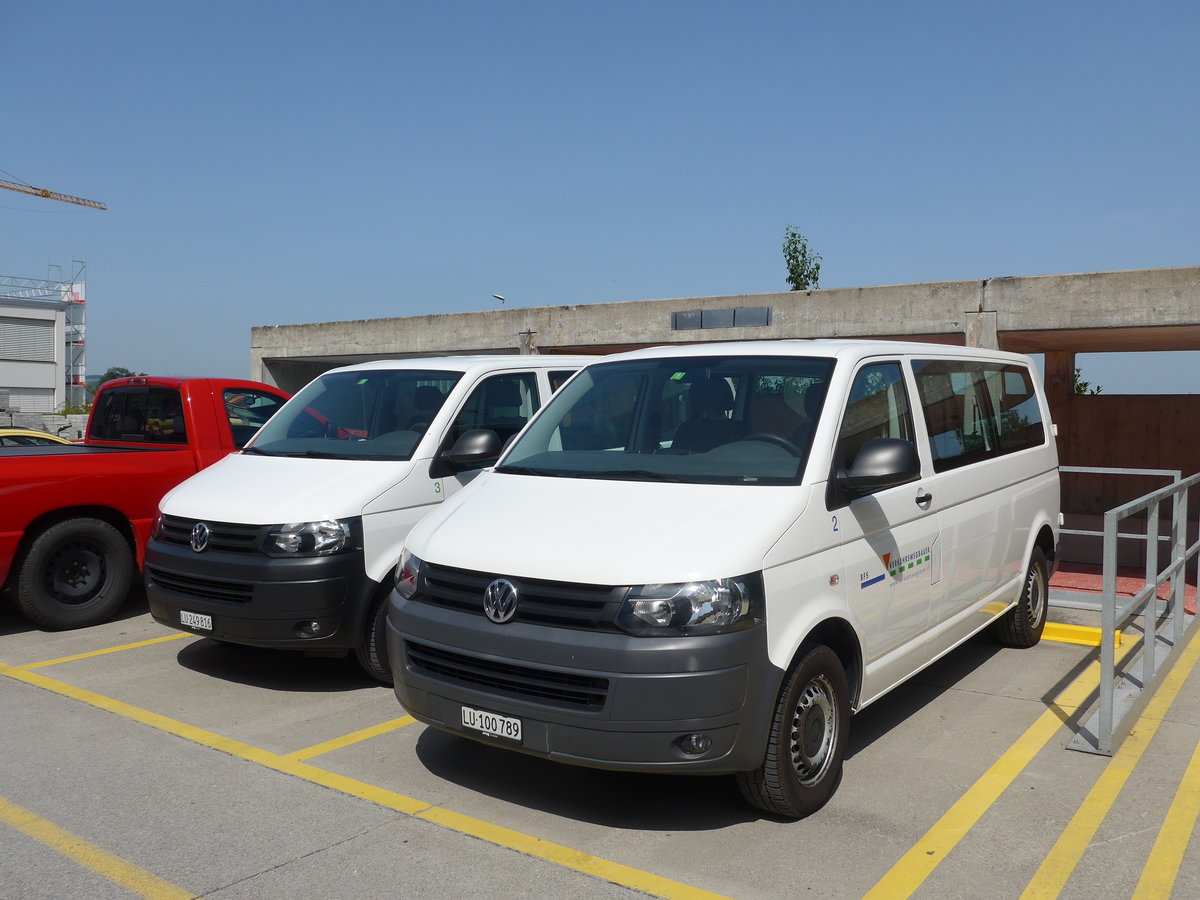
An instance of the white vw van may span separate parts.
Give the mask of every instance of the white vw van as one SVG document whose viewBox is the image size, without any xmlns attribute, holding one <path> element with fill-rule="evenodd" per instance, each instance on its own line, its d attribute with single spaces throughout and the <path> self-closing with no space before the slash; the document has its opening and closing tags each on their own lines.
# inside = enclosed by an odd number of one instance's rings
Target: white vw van
<svg viewBox="0 0 1200 900">
<path fill-rule="evenodd" d="M 386 629 L 397 698 L 420 721 L 488 743 L 573 764 L 620 770 L 735 774 L 748 801 L 773 814 L 802 818 L 823 806 L 839 782 L 850 716 L 989 625 L 1005 644 L 1029 648 L 1042 636 L 1059 519 L 1058 459 L 1047 405 L 1032 360 L 1015 354 L 903 342 L 781 341 L 660 348 L 610 356 L 589 365 L 541 411 L 495 466 L 410 531 L 398 569 Z"/>
<path fill-rule="evenodd" d="M 161 624 L 229 642 L 335 656 L 355 651 L 365 671 L 391 684 L 383 625 L 392 576 L 405 535 L 420 517 L 455 493 L 501 451 L 503 441 L 514 436 L 552 393 L 592 357 L 508 355 L 387 360 L 334 369 L 319 376 L 282 407 L 240 454 L 233 454 L 187 480 L 165 496 L 146 552 L 145 579 L 150 611 Z"/>
</svg>

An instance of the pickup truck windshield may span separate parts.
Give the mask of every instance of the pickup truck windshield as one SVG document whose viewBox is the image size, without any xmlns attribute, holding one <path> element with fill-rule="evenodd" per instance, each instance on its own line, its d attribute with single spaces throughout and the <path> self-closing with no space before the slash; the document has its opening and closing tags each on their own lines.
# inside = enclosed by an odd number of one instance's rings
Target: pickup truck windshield
<svg viewBox="0 0 1200 900">
<path fill-rule="evenodd" d="M 620 480 L 737 484 L 791 484 L 801 479 L 835 362 L 825 358 L 750 356 L 701 356 L 643 359 L 591 365 L 560 392 L 510 450 L 496 471 L 518 474 Z"/>
<path fill-rule="evenodd" d="M 409 460 L 447 396 L 463 375 L 457 372 L 418 370 L 360 370 L 326 373 L 307 385 L 259 431 L 249 448 L 255 454 L 320 458 L 395 460 Z"/>
</svg>

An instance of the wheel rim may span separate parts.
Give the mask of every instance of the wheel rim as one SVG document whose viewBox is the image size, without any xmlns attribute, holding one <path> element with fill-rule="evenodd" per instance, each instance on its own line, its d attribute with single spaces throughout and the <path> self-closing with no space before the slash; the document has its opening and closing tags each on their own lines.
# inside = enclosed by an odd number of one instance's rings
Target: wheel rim
<svg viewBox="0 0 1200 900">
<path fill-rule="evenodd" d="M 808 786 L 820 780 L 830 764 L 839 725 L 832 687 L 826 676 L 818 676 L 809 682 L 804 688 L 793 712 L 790 740 L 791 758 L 794 769 L 802 785 Z"/>
<path fill-rule="evenodd" d="M 1045 615 L 1046 607 L 1046 591 L 1044 574 L 1040 566 L 1032 565 L 1027 578 L 1026 587 L 1029 620 L 1032 627 L 1037 628 Z"/>
<path fill-rule="evenodd" d="M 93 599 L 99 593 L 105 582 L 107 574 L 104 553 L 96 547 L 85 542 L 70 542 L 59 546 L 49 559 L 44 574 L 44 585 L 48 593 L 60 602 L 73 605 L 83 604 Z"/>
</svg>

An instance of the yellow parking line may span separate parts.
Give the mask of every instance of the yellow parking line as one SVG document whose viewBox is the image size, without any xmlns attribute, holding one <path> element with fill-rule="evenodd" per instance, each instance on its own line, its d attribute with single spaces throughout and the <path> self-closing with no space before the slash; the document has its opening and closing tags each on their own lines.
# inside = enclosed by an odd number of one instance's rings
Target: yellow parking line
<svg viewBox="0 0 1200 900">
<path fill-rule="evenodd" d="M 1131 900 L 1149 900 L 1170 897 L 1186 850 L 1191 839 L 1200 809 L 1200 744 L 1194 753 L 1144 868 Z"/>
<path fill-rule="evenodd" d="M 392 791 L 310 765 L 293 757 L 276 754 L 30 671 L 0 663 L 0 674 L 72 699 L 283 773 L 431 822 L 534 857 L 670 900 L 728 900 L 720 895 L 625 866 L 443 809 Z"/>
<path fill-rule="evenodd" d="M 1011 746 L 883 877 L 864 896 L 863 900 L 902 900 L 911 896 L 1033 759 L 1098 687 L 1100 666 L 1096 660 L 1088 666 Z M 1130 650 L 1128 646 L 1117 654 L 1122 660 Z"/>
<path fill-rule="evenodd" d="M 613 862 L 439 807 L 432 807 L 418 814 L 420 818 L 468 835 L 604 879 L 654 896 L 679 900 L 729 900 L 717 894 Z"/>
<path fill-rule="evenodd" d="M 16 829 L 60 854 L 89 869 L 110 881 L 148 900 L 180 900 L 197 896 L 119 857 L 0 796 L 0 821 Z"/>
<path fill-rule="evenodd" d="M 195 636 L 187 633 L 177 633 L 156 638 L 104 649 L 13 667 L 26 671 L 73 661 L 91 658 L 153 645 Z"/>
<path fill-rule="evenodd" d="M 1200 657 L 1200 642 L 1196 641 L 1193 634 L 1188 636 L 1188 645 L 1161 684 L 1134 726 L 1054 845 L 1022 895 L 1022 900 L 1058 897 L 1156 732 L 1163 719 Z"/>
<path fill-rule="evenodd" d="M 398 718 L 302 749 L 286 754 L 287 758 L 304 761 L 398 729 L 414 723 L 416 720 L 411 716 L 406 715 Z"/>
</svg>

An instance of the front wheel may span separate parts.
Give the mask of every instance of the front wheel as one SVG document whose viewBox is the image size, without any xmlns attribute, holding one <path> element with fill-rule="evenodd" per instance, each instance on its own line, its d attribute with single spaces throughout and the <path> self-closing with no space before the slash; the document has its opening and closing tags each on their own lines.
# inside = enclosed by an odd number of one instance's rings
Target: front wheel
<svg viewBox="0 0 1200 900">
<path fill-rule="evenodd" d="M 35 539 L 19 565 L 15 594 L 17 606 L 32 621 L 47 628 L 72 629 L 100 623 L 111 617 L 126 599 L 133 578 L 134 564 L 129 544 L 121 533 L 109 523 L 93 518 L 80 518 L 63 521 L 49 527 Z"/>
<path fill-rule="evenodd" d="M 1048 566 L 1046 558 L 1040 547 L 1035 547 L 1031 556 L 1020 598 L 1016 605 L 996 621 L 995 634 L 999 641 L 1008 646 L 1019 648 L 1030 648 L 1040 641 L 1046 623 L 1048 600 Z"/>
<path fill-rule="evenodd" d="M 389 593 L 385 592 L 372 604 L 367 620 L 363 641 L 356 650 L 356 657 L 361 668 L 374 679 L 387 684 L 392 684 L 392 672 L 387 653 L 386 640 L 386 623 L 389 598 Z"/>
<path fill-rule="evenodd" d="M 790 671 L 776 704 L 764 761 L 758 769 L 738 774 L 737 779 L 744 798 L 752 805 L 769 813 L 795 819 L 803 818 L 819 810 L 832 796 L 840 782 L 850 714 L 846 673 L 838 656 L 827 646 L 818 646 L 808 652 Z"/>
</svg>

